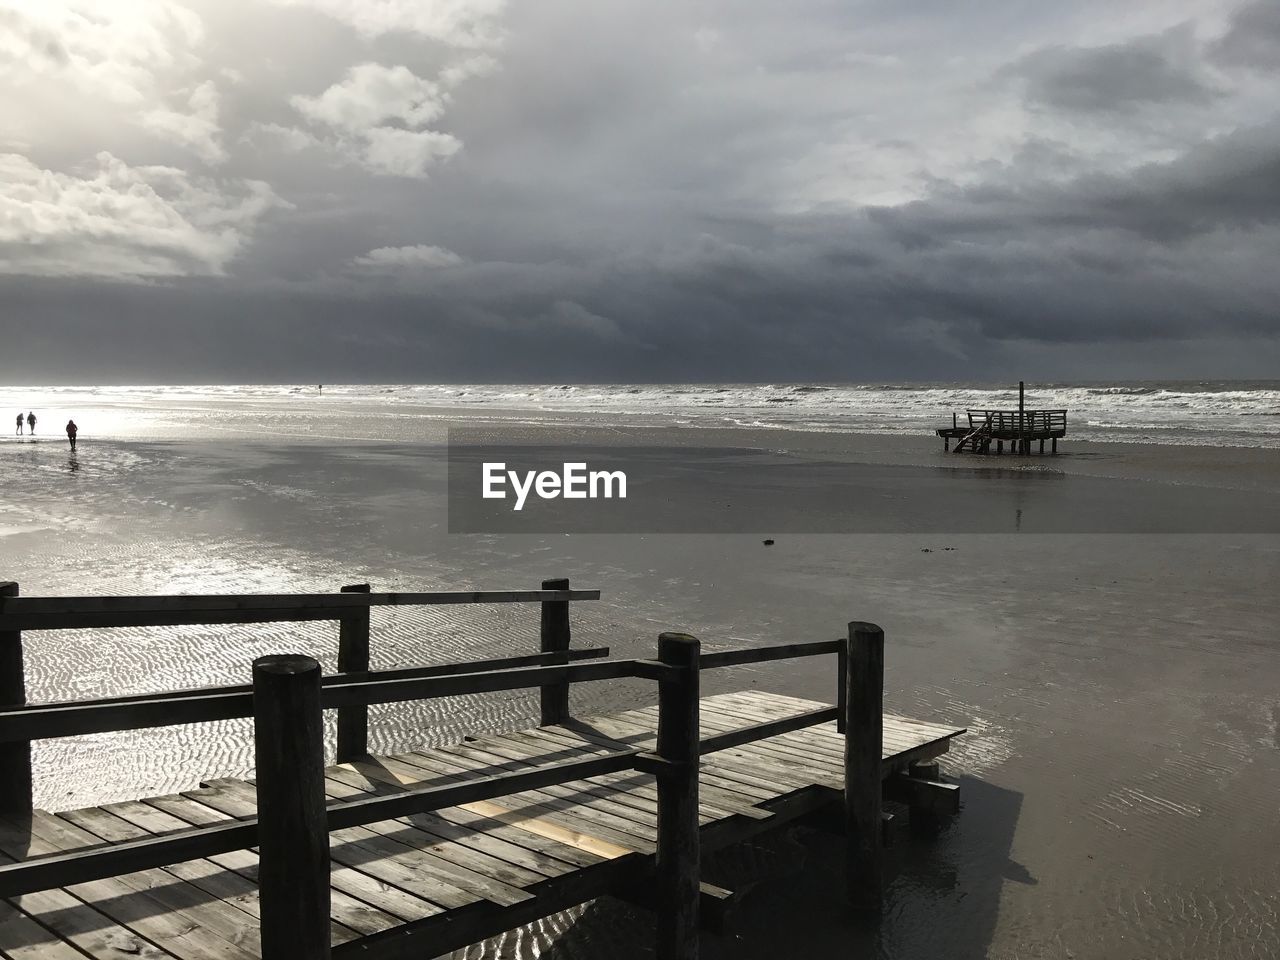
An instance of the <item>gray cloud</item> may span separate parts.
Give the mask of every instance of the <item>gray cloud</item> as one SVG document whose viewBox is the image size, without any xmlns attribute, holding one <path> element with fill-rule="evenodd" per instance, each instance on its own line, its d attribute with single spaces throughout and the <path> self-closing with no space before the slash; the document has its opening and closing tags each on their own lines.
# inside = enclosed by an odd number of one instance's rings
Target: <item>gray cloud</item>
<svg viewBox="0 0 1280 960">
<path fill-rule="evenodd" d="M 1206 77 L 1192 32 L 1183 26 L 1154 36 L 1139 37 L 1126 42 L 1094 47 L 1050 46 L 1027 55 L 1008 67 L 1005 73 L 1024 80 L 1027 102 L 1048 109 L 1090 112 L 1120 111 L 1137 106 L 1188 102 L 1201 104 L 1210 102 L 1219 93 Z"/>
<path fill-rule="evenodd" d="M 164 38 L 165 57 L 118 56 L 120 68 L 96 98 L 77 70 L 55 66 L 32 40 L 5 62 L 5 75 L 33 106 L 10 108 L 6 164 L 21 174 L 0 180 L 3 378 L 27 381 L 824 379 L 1000 376 L 1020 362 L 1057 377 L 1185 373 L 1257 375 L 1279 358 L 1280 112 L 1269 75 L 1229 68 L 1255 5 L 1243 6 L 1221 36 L 1213 35 L 1212 2 L 1193 25 L 1162 22 L 1153 7 L 1112 28 L 1102 0 L 1042 7 L 1015 24 L 995 5 L 977 5 L 963 22 L 941 8 L 870 2 L 856 8 L 809 0 L 789 5 L 661 2 L 639 7 L 556 0 L 507 6 L 495 1 L 443 5 L 231 0 L 132 25 L 140 51 Z M 110 30 L 94 42 L 124 43 Z"/>
<path fill-rule="evenodd" d="M 1254 0 L 1237 9 L 1232 17 L 1229 30 L 1213 44 L 1211 51 L 1215 60 L 1226 65 L 1240 65 L 1270 69 L 1280 68 L 1280 6 L 1271 0 Z"/>
</svg>

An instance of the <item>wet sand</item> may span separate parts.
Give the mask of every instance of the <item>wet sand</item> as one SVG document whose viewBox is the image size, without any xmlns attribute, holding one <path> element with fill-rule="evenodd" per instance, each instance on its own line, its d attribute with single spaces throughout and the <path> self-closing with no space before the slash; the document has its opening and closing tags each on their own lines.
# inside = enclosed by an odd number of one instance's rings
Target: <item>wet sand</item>
<svg viewBox="0 0 1280 960">
<path fill-rule="evenodd" d="M 885 627 L 889 709 L 970 727 L 946 767 L 962 783 L 964 813 L 929 843 L 903 836 L 891 852 L 890 910 L 876 933 L 841 921 L 839 868 L 828 841 L 802 831 L 716 858 L 707 878 L 750 892 L 736 939 L 707 938 L 705 956 L 1066 957 L 1265 957 L 1280 954 L 1275 796 L 1280 792 L 1280 701 L 1275 694 L 1280 536 L 1255 534 L 1002 534 L 918 532 L 848 535 L 774 532 L 735 535 L 448 535 L 440 436 L 451 420 L 440 410 L 430 418 L 294 419 L 264 439 L 237 417 L 209 416 L 189 430 L 126 443 L 86 438 L 72 462 L 64 441 L 0 444 L 0 577 L 20 580 L 25 594 L 317 589 L 368 580 L 378 589 L 530 586 L 558 574 L 603 591 L 604 600 L 574 608 L 575 642 L 609 644 L 617 655 L 649 654 L 661 629 L 686 629 L 715 646 L 835 637 L 848 619 L 871 619 Z M 257 654 L 305 650 L 333 666 L 336 628 L 224 627 L 28 634 L 28 668 L 33 700 L 87 696 L 243 679 Z M 58 809 L 189 787 L 205 776 L 244 774 L 252 763 L 247 723 L 230 723 L 36 744 L 39 804 Z M 1060 458 L 971 458 L 966 470 L 1053 472 L 1080 492 L 1099 477 L 1138 483 L 1143 499 L 1194 495 L 1227 507 L 1280 488 L 1277 451 L 1067 443 Z M 584 419 L 527 428 L 530 436 L 713 447 L 746 447 L 847 462 L 928 469 L 951 465 L 934 439 L 672 428 L 655 419 L 603 425 Z M 508 607 L 375 612 L 375 660 L 382 667 L 534 648 L 537 610 Z M 604 901 L 487 945 L 483 956 L 645 956 L 650 922 L 644 915 Z M 465 730 L 511 728 L 531 721 L 535 701 L 522 693 L 375 710 L 374 748 L 453 740 Z M 796 695 L 831 696 L 834 664 L 809 661 L 717 672 L 705 678 L 711 692 L 755 685 Z M 576 711 L 613 710 L 651 701 L 649 684 L 614 683 L 575 687 Z M 840 504 L 816 499 L 811 510 L 836 512 Z M 270 428 L 273 411 L 253 411 Z"/>
</svg>

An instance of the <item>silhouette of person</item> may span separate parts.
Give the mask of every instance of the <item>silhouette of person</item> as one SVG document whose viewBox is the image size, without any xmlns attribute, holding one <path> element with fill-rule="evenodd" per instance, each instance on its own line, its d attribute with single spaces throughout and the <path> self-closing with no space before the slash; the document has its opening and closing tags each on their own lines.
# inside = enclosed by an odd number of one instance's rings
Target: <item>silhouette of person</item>
<svg viewBox="0 0 1280 960">
<path fill-rule="evenodd" d="M 24 419 L 23 415 L 19 412 L 16 418 L 16 430 L 15 435 L 21 436 L 23 433 L 23 427 Z"/>
<path fill-rule="evenodd" d="M 73 419 L 69 420 L 66 426 L 66 431 L 71 449 L 73 452 L 76 448 L 76 444 L 78 428 Z"/>
<path fill-rule="evenodd" d="M 28 413 L 27 421 L 29 429 L 29 433 L 34 436 L 36 421 L 36 417 L 33 411 Z"/>
</svg>

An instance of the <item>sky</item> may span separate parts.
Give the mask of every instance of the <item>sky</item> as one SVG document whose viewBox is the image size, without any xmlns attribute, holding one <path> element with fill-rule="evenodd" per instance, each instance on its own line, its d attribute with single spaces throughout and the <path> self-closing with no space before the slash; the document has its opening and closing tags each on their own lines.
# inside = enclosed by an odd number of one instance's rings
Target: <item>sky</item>
<svg viewBox="0 0 1280 960">
<path fill-rule="evenodd" d="M 1280 377 L 1280 1 L 1044 0 L 733 0 L 189 0 L 0 0 L 0 383 L 797 381 Z"/>
</svg>

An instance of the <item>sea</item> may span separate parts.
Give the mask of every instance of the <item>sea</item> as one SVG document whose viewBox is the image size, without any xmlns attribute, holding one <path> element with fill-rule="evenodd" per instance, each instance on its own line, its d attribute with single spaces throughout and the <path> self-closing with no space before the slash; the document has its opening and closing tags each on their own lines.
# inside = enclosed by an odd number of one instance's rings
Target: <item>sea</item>
<svg viewBox="0 0 1280 960">
<path fill-rule="evenodd" d="M 248 418 L 257 404 L 279 416 L 281 402 L 298 401 L 300 412 L 340 411 L 343 407 L 378 408 L 402 417 L 455 417 L 460 410 L 482 420 L 488 410 L 534 422 L 553 422 L 586 414 L 659 419 L 666 423 L 695 427 L 771 428 L 800 431 L 929 435 L 969 409 L 1017 408 L 1018 386 L 975 382 L 859 383 L 552 384 L 391 384 L 225 385 L 0 387 L 0 406 L 49 414 L 43 429 L 54 436 L 62 431 L 61 417 L 89 407 L 101 413 L 91 432 L 99 436 L 148 438 L 179 434 L 233 406 Z M 1151 381 L 1037 383 L 1026 388 L 1027 408 L 1067 409 L 1069 435 L 1078 440 L 1213 446 L 1280 447 L 1280 380 Z"/>
</svg>

